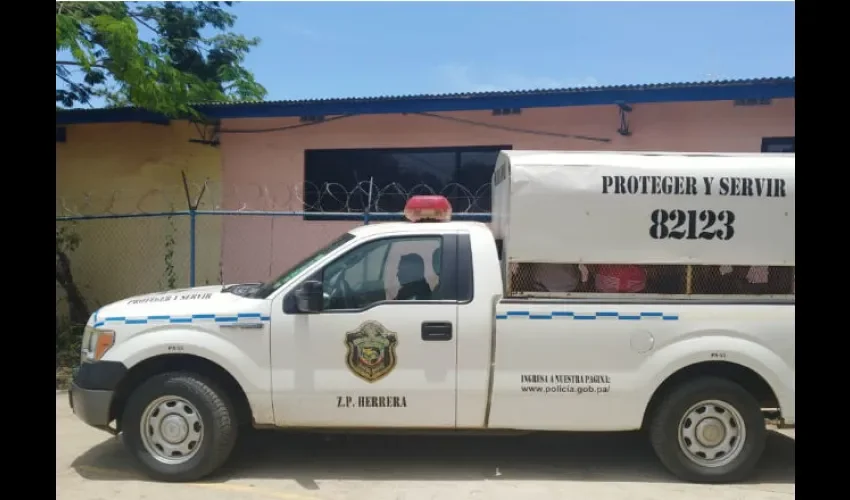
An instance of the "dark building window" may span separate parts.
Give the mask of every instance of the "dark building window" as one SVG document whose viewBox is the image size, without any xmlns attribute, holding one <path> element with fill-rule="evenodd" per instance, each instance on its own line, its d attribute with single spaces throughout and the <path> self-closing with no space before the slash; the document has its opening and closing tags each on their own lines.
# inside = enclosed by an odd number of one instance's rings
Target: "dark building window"
<svg viewBox="0 0 850 500">
<path fill-rule="evenodd" d="M 795 153 L 795 137 L 767 137 L 762 139 L 761 152 L 766 153 Z"/>
<path fill-rule="evenodd" d="M 441 194 L 450 200 L 455 212 L 489 213 L 491 206 L 490 182 L 499 150 L 510 150 L 510 145 L 477 147 L 380 149 L 312 150 L 305 151 L 304 209 L 309 220 L 310 213 L 333 212 L 363 212 L 368 204 L 370 178 L 372 183 L 370 212 L 401 212 L 409 196 L 420 194 Z"/>
</svg>

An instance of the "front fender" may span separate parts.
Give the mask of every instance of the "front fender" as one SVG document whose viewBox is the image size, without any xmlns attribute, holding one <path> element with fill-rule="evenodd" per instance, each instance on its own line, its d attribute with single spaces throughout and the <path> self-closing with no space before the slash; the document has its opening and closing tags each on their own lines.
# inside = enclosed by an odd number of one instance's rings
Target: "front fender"
<svg viewBox="0 0 850 500">
<path fill-rule="evenodd" d="M 195 355 L 216 363 L 232 375 L 251 399 L 252 394 L 270 394 L 270 381 L 268 369 L 268 346 L 261 343 L 252 352 L 238 347 L 227 339 L 212 334 L 199 328 L 188 326 L 181 326 L 180 328 L 168 327 L 141 332 L 117 344 L 106 352 L 103 359 L 122 362 L 128 369 L 145 360 L 165 354 Z"/>
<path fill-rule="evenodd" d="M 763 378 L 774 392 L 784 413 L 793 419 L 795 404 L 795 371 L 775 353 L 764 346 L 752 340 L 739 337 L 733 332 L 701 332 L 699 336 L 691 337 L 664 347 L 649 357 L 640 371 L 649 375 L 647 390 L 642 396 L 641 408 L 646 408 L 655 392 L 664 381 L 679 370 L 698 363 L 720 361 L 737 364 L 752 370 Z"/>
</svg>

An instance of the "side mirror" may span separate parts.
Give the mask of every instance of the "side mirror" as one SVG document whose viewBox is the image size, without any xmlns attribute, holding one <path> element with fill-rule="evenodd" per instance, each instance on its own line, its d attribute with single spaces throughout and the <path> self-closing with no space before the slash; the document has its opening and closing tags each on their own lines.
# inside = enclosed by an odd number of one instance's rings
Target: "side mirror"
<svg viewBox="0 0 850 500">
<path fill-rule="evenodd" d="M 295 293 L 298 311 L 302 313 L 319 313 L 324 307 L 324 301 L 323 286 L 321 282 L 317 281 L 305 281 Z"/>
</svg>

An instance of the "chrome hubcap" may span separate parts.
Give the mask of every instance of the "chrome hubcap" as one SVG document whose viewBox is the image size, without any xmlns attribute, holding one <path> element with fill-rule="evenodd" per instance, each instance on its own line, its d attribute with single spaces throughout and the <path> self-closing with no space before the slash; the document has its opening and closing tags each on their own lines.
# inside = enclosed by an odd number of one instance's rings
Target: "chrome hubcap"
<svg viewBox="0 0 850 500">
<path fill-rule="evenodd" d="M 746 428 L 742 417 L 736 409 L 727 403 L 717 400 L 701 401 L 687 410 L 679 425 L 679 442 L 680 448 L 689 459 L 694 463 L 704 467 L 719 467 L 727 464 L 734 460 L 741 452 L 746 436 Z"/>
<path fill-rule="evenodd" d="M 165 396 L 157 399 L 149 404 L 143 413 L 140 425 L 140 429 L 143 443 L 147 451 L 160 462 L 173 465 L 183 463 L 192 458 L 198 450 L 203 438 L 203 428 L 200 416 L 196 408 L 190 403 L 184 399 L 176 396 Z"/>
<path fill-rule="evenodd" d="M 172 414 L 162 419 L 160 426 L 160 431 L 164 439 L 171 444 L 176 444 L 182 442 L 188 437 L 189 431 L 188 423 L 184 417 Z"/>
<path fill-rule="evenodd" d="M 697 439 L 703 446 L 710 447 L 715 447 L 719 445 L 723 442 L 726 433 L 723 424 L 720 420 L 713 418 L 705 418 L 697 424 L 695 434 Z"/>
</svg>

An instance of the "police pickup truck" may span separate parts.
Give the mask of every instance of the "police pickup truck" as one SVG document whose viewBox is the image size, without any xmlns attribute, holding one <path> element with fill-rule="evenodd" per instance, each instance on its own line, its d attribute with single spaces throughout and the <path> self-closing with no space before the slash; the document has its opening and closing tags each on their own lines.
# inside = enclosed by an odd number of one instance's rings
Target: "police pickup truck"
<svg viewBox="0 0 850 500">
<path fill-rule="evenodd" d="M 452 222 L 450 202 L 439 196 L 410 198 L 405 211 L 408 221 L 367 225 L 346 232 L 274 280 L 264 284 L 209 286 L 134 297 L 104 306 L 93 314 L 85 329 L 81 362 L 68 396 L 75 414 L 89 425 L 122 435 L 127 448 L 150 476 L 163 481 L 193 481 L 214 472 L 227 460 L 241 430 L 251 427 L 343 432 L 347 430 L 464 431 L 645 431 L 661 462 L 680 479 L 699 482 L 727 482 L 745 479 L 760 459 L 766 440 L 765 411 L 777 412 L 787 426 L 795 419 L 795 155 L 761 154 L 603 153 L 502 151 L 493 173 L 493 223 Z"/>
</svg>

